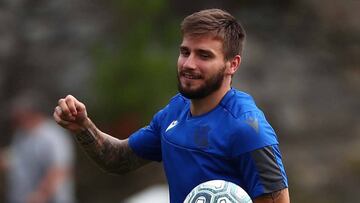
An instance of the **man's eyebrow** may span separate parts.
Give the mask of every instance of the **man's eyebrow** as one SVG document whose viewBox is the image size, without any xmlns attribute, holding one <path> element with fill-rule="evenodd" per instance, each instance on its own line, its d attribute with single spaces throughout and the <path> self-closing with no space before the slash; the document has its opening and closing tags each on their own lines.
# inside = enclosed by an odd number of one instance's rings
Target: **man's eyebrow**
<svg viewBox="0 0 360 203">
<path fill-rule="evenodd" d="M 188 47 L 181 45 L 180 45 L 179 49 L 182 50 L 187 49 L 185 50 L 190 49 Z"/>
<path fill-rule="evenodd" d="M 204 49 L 198 48 L 200 49 L 195 49 L 194 52 L 201 53 L 203 53 L 211 55 L 215 55 L 213 51 L 208 49 Z M 182 51 L 187 51 L 190 49 L 186 46 L 180 45 L 179 50 Z"/>
<path fill-rule="evenodd" d="M 195 51 L 199 53 L 204 53 L 212 55 L 215 55 L 213 51 L 206 49 L 196 49 Z"/>
</svg>

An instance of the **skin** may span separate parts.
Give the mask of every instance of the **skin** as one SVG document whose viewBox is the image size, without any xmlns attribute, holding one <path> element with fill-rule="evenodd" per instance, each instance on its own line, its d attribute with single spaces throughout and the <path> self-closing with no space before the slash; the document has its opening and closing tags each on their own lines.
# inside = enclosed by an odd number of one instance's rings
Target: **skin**
<svg viewBox="0 0 360 203">
<path fill-rule="evenodd" d="M 222 42 L 212 36 L 185 36 L 180 47 L 180 53 L 177 64 L 178 68 L 178 72 L 185 71 L 193 75 L 200 75 L 200 77 L 193 77 L 180 74 L 179 79 L 182 87 L 191 91 L 195 91 L 205 84 L 205 80 L 213 76 L 222 70 L 224 74 L 223 81 L 219 89 L 213 92 L 209 95 L 201 99 L 191 99 L 191 113 L 195 116 L 203 114 L 215 108 L 226 93 L 231 87 L 231 78 L 238 68 L 241 58 L 238 54 L 231 60 L 225 61 L 223 53 Z"/>
<path fill-rule="evenodd" d="M 203 98 L 191 99 L 191 104 L 190 111 L 193 116 L 197 116 L 208 112 L 215 108 L 226 93 L 231 87 L 231 81 L 232 77 L 240 65 L 241 59 L 241 55 L 236 55 L 230 60 L 225 60 L 222 41 L 212 36 L 185 36 L 180 46 L 180 53 L 177 64 L 179 84 L 183 90 L 192 92 L 201 89 L 208 80 L 217 74 L 223 73 L 223 79 L 218 89 Z M 82 146 L 91 158 L 97 162 L 104 170 L 115 173 L 122 173 L 131 171 L 150 162 L 136 156 L 129 146 L 127 140 L 119 140 L 99 130 L 89 118 L 87 114 L 85 105 L 69 94 L 64 98 L 59 100 L 58 105 L 55 109 L 54 113 L 54 117 L 57 123 L 63 127 L 71 131 Z M 279 191 L 259 197 L 252 201 L 256 203 L 268 203 L 272 202 L 279 203 L 286 203 L 290 202 L 287 188 Z"/>
</svg>

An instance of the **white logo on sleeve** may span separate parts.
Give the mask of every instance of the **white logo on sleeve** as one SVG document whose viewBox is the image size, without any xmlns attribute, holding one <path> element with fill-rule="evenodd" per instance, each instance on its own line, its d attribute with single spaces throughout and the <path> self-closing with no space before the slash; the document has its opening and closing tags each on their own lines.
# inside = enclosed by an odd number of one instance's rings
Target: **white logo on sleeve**
<svg viewBox="0 0 360 203">
<path fill-rule="evenodd" d="M 166 132 L 177 125 L 178 123 L 178 121 L 176 120 L 174 121 L 172 121 L 165 131 Z"/>
</svg>

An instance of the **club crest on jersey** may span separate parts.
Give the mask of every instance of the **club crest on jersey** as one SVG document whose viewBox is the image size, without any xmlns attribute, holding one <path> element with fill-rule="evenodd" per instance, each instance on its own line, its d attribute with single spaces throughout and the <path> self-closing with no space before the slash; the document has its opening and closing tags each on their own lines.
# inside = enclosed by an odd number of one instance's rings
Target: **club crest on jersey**
<svg viewBox="0 0 360 203">
<path fill-rule="evenodd" d="M 200 126 L 196 129 L 195 130 L 194 137 L 194 141 L 198 146 L 203 147 L 208 147 L 208 136 L 210 129 L 210 127 L 206 125 L 204 126 Z"/>
<path fill-rule="evenodd" d="M 165 131 L 166 132 L 177 125 L 179 123 L 177 122 L 179 121 L 176 120 L 172 121 Z"/>
</svg>

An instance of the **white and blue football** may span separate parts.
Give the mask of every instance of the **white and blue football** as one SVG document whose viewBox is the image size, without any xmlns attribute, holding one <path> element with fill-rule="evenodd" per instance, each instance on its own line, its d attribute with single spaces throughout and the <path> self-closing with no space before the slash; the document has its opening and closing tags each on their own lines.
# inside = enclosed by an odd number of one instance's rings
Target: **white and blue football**
<svg viewBox="0 0 360 203">
<path fill-rule="evenodd" d="M 212 180 L 200 184 L 197 186 L 189 193 L 183 203 L 252 203 L 250 196 L 239 186 L 231 182 L 226 181 L 222 180 Z"/>
</svg>

